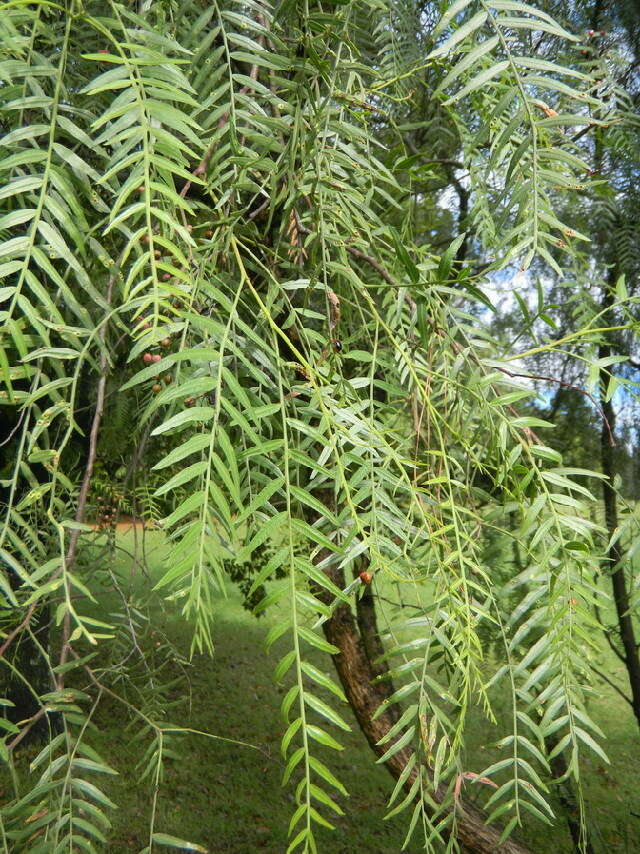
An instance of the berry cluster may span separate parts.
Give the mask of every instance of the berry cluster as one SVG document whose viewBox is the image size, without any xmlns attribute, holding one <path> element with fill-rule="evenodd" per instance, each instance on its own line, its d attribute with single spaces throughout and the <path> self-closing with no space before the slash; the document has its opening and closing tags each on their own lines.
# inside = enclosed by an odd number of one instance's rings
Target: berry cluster
<svg viewBox="0 0 640 854">
<path fill-rule="evenodd" d="M 154 353 L 147 351 L 142 354 L 142 360 L 146 366 L 162 361 L 163 355 L 158 352 Z M 162 389 L 162 382 L 166 385 L 170 384 L 173 378 L 170 374 L 166 374 L 159 383 L 157 380 L 151 387 L 152 392 L 157 395 Z M 170 337 L 165 337 L 158 342 L 159 347 L 168 350 L 171 346 L 172 342 Z M 149 329 L 151 325 L 146 319 L 142 324 L 142 329 Z"/>
<path fill-rule="evenodd" d="M 115 529 L 120 506 L 124 498 L 124 494 L 113 487 L 105 487 L 97 499 L 97 515 L 97 525 L 100 530 L 109 529 Z"/>
</svg>

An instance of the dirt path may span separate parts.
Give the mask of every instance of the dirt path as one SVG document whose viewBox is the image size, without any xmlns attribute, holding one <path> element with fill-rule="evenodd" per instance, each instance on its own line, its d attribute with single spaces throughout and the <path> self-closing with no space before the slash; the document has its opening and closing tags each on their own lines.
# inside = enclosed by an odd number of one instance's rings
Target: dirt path
<svg viewBox="0 0 640 854">
<path fill-rule="evenodd" d="M 140 530 L 153 530 L 156 528 L 151 520 L 137 519 L 127 516 L 121 516 L 115 527 L 116 527 L 117 532 L 126 532 L 136 528 Z M 99 529 L 104 526 L 97 524 L 93 524 L 92 527 L 95 530 Z"/>
</svg>

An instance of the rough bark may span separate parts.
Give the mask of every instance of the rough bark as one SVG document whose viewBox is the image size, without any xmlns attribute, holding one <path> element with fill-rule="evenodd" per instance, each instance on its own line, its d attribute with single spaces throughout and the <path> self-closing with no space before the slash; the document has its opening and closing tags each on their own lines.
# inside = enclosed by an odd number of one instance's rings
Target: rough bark
<svg viewBox="0 0 640 854">
<path fill-rule="evenodd" d="M 374 713 L 389 695 L 384 682 L 373 684 L 373 680 L 380 672 L 378 667 L 374 667 L 365 647 L 365 643 L 371 643 L 371 637 L 365 642 L 359 632 L 353 612 L 346 604 L 339 604 L 323 627 L 326 639 L 341 651 L 333 657 L 335 667 L 349 703 L 361 729 L 374 753 L 380 757 L 389 745 L 379 746 L 378 742 L 389 730 L 397 718 L 397 712 L 390 708 L 374 720 Z M 474 807 L 460 803 L 456 825 L 458 841 L 463 851 L 475 854 L 531 854 L 530 849 L 511 838 L 499 846 L 501 827 L 486 825 L 483 813 Z M 394 778 L 398 778 L 411 756 L 405 749 L 395 754 L 386 764 L 387 769 Z M 363 622 L 366 636 L 376 625 L 371 620 L 368 600 L 363 607 L 361 599 L 359 607 L 359 622 Z M 327 574 L 337 586 L 344 588 L 344 574 L 336 569 L 326 569 Z M 441 786 L 434 794 L 434 800 L 441 802 L 446 792 Z M 413 781 L 410 776 L 407 786 Z"/>
</svg>

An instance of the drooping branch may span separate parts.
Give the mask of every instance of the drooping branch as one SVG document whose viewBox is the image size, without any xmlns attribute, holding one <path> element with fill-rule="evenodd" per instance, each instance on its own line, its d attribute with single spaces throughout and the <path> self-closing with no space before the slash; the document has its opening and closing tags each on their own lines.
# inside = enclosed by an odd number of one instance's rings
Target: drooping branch
<svg viewBox="0 0 640 854">
<path fill-rule="evenodd" d="M 603 415 L 600 448 L 602 473 L 606 476 L 602 483 L 602 490 L 606 525 L 610 544 L 603 566 L 604 571 L 610 575 L 621 641 L 624 652 L 624 662 L 627 670 L 632 699 L 632 706 L 637 721 L 640 726 L 640 659 L 631 609 L 622 551 L 619 542 L 615 536 L 618 530 L 618 500 L 615 486 L 616 464 L 613 446 L 609 438 L 615 429 L 615 411 L 611 400 L 607 394 L 609 379 L 608 369 L 601 367 L 600 372 L 600 404 Z M 603 293 L 601 305 L 603 317 L 613 306 L 615 282 L 617 281 L 617 270 L 612 266 Z M 601 343 L 598 350 L 599 360 L 607 360 L 613 351 L 610 342 L 605 338 Z"/>
<path fill-rule="evenodd" d="M 341 651 L 333 657 L 335 667 L 348 701 L 361 729 L 374 753 L 380 757 L 388 748 L 388 743 L 383 746 L 379 743 L 396 721 L 397 714 L 391 706 L 374 719 L 374 715 L 387 697 L 383 682 L 372 682 L 380 673 L 380 665 L 373 666 L 366 649 L 366 643 L 360 633 L 351 608 L 341 602 L 323 626 L 326 639 Z M 530 850 L 512 838 L 500 844 L 501 828 L 487 825 L 483 813 L 473 806 L 459 802 L 457 806 L 456 827 L 457 839 L 463 850 L 475 854 L 531 854 Z M 399 750 L 384 765 L 395 780 L 400 776 L 410 757 L 407 749 Z M 345 585 L 344 571 L 331 567 L 324 570 L 335 585 L 343 589 Z M 433 794 L 434 800 L 441 803 L 447 791 L 441 785 Z M 319 590 L 318 595 L 329 603 L 331 597 Z M 410 774 L 405 786 L 410 787 L 414 777 Z"/>
</svg>

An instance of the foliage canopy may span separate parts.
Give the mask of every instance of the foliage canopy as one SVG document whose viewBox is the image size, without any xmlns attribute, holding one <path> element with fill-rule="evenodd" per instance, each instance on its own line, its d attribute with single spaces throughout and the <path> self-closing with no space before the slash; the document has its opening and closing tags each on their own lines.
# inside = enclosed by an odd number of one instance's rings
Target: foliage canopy
<svg viewBox="0 0 640 854">
<path fill-rule="evenodd" d="M 331 770 L 331 752 L 340 749 L 342 687 L 308 660 L 308 649 L 337 653 L 321 632 L 339 604 L 363 595 L 363 573 L 397 582 L 415 595 L 416 609 L 385 628 L 393 704 L 401 706 L 383 761 L 405 750 L 409 760 L 390 800 L 392 811 L 407 810 L 407 837 L 436 852 L 455 846 L 456 811 L 466 716 L 478 704 L 492 720 L 490 689 L 498 683 L 513 697 L 512 730 L 502 741 L 506 758 L 471 775 L 495 785 L 486 805 L 508 834 L 529 815 L 548 820 L 549 736 L 577 782 L 584 751 L 606 758 L 584 702 L 594 621 L 590 606 L 603 597 L 593 580 L 605 542 L 591 509 L 590 471 L 569 468 L 534 432 L 546 424 L 517 406 L 536 394 L 513 360 L 596 341 L 609 324 L 594 313 L 523 351 L 504 352 L 489 330 L 491 295 L 486 276 L 508 269 L 580 267 L 586 242 L 565 199 L 590 191 L 589 134 L 614 127 L 621 147 L 637 128 L 631 98 L 617 74 L 615 49 L 606 59 L 575 33 L 579 12 L 569 3 L 550 13 L 517 0 L 458 0 L 438 5 L 397 1 L 267 4 L 259 0 L 120 3 L 7 0 L 0 16 L 1 135 L 0 148 L 1 401 L 10 421 L 3 475 L 7 498 L 0 533 L 5 649 L 29 631 L 32 614 L 50 607 L 57 631 L 51 653 L 42 647 L 56 690 L 39 697 L 40 717 L 58 711 L 62 726 L 34 762 L 42 777 L 1 811 L 3 851 L 93 851 L 103 840 L 111 803 L 99 786 L 100 773 L 112 773 L 91 745 L 91 716 L 102 691 L 116 692 L 122 672 L 92 670 L 92 653 L 125 641 L 131 612 L 97 619 L 88 607 L 95 570 L 82 561 L 82 543 L 91 537 L 92 476 L 97 454 L 96 478 L 130 484 L 142 458 L 149 464 L 145 496 L 172 545 L 159 587 L 193 625 L 193 650 L 213 650 L 212 603 L 225 587 L 229 565 L 251 564 L 249 597 L 269 582 L 257 611 L 279 603 L 286 614 L 267 642 L 286 636 L 291 647 L 274 672 L 288 687 L 283 701 L 285 780 L 296 791 L 290 850 L 315 851 L 314 825 L 326 825 L 344 787 Z M 150 743 L 144 774 L 157 787 L 165 753 L 177 732 L 151 690 L 139 704 L 123 699 Z M 483 535 L 495 531 L 517 544 L 525 564 L 507 591 L 484 559 Z M 435 194 L 447 184 L 459 187 L 461 227 Z M 7 722 L 2 757 L 10 765 L 21 728 Z M 180 845 L 151 824 L 148 849 Z M 483 631 L 499 637 L 500 657 L 486 656 Z M 91 675 L 89 692 L 67 686 L 75 671 Z"/>
</svg>

